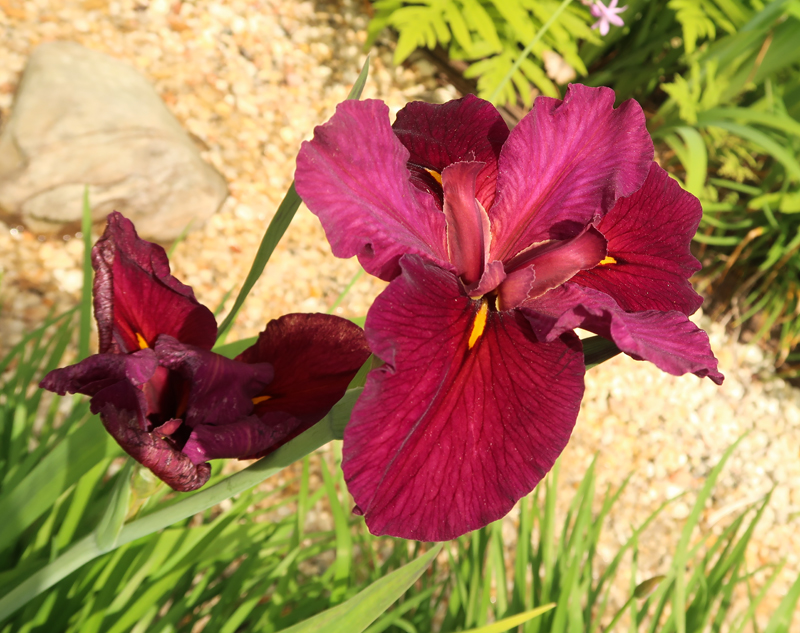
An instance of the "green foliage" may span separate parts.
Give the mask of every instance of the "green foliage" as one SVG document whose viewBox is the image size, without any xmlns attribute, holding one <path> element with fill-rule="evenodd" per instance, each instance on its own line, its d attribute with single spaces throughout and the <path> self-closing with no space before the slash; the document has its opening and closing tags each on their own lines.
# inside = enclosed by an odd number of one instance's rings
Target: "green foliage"
<svg viewBox="0 0 800 633">
<path fill-rule="evenodd" d="M 515 102 L 519 96 L 525 106 L 530 107 L 534 94 L 531 88 L 545 95 L 556 96 L 560 93 L 555 83 L 540 67 L 546 52 L 556 52 L 582 76 L 587 70 L 578 50 L 578 41 L 601 43 L 600 37 L 589 27 L 594 20 L 586 7 L 576 3 L 562 3 L 555 0 L 413 0 L 407 3 L 400 0 L 380 0 L 374 4 L 375 15 L 368 29 L 368 47 L 372 44 L 383 29 L 389 25 L 399 33 L 393 61 L 399 65 L 418 47 L 434 48 L 437 44 L 447 48 L 451 58 L 472 62 L 464 75 L 478 80 L 479 95 L 500 104 Z M 541 37 L 530 50 L 533 60 L 522 52 L 537 36 Z M 558 18 L 548 26 L 548 22 L 558 12 Z M 563 11 L 562 4 L 570 5 Z"/>
</svg>

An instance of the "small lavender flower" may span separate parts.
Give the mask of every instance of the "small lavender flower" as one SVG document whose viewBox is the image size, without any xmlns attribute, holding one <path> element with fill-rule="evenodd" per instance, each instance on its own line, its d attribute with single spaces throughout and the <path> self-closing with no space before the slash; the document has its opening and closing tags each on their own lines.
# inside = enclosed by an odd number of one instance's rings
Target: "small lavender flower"
<svg viewBox="0 0 800 633">
<path fill-rule="evenodd" d="M 618 0 L 612 0 L 608 7 L 598 0 L 595 0 L 590 9 L 592 15 L 600 19 L 596 23 L 592 25 L 592 29 L 599 29 L 601 35 L 604 36 L 608 34 L 610 27 L 610 23 L 620 27 L 625 25 L 619 14 L 628 9 L 627 5 L 617 9 Z"/>
</svg>

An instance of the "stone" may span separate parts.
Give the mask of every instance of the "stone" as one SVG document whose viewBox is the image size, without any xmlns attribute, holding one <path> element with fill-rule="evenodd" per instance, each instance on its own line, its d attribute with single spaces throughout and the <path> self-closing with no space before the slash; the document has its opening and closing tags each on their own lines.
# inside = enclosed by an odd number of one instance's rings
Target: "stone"
<svg viewBox="0 0 800 633">
<path fill-rule="evenodd" d="M 203 160 L 193 142 L 146 79 L 132 67 L 109 56 L 74 43 L 61 41 L 42 44 L 31 53 L 15 97 L 12 113 L 0 138 L 0 210 L 18 218 L 36 233 L 53 234 L 81 220 L 83 192 L 88 184 L 93 221 L 100 222 L 115 209 L 133 221 L 142 237 L 162 242 L 175 239 L 190 224 L 196 229 L 217 211 L 229 193 L 223 176 Z"/>
</svg>

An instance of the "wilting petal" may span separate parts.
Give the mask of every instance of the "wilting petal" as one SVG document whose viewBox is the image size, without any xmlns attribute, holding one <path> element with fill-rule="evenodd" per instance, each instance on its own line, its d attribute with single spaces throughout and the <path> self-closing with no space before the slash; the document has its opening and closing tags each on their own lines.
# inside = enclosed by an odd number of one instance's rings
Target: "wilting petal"
<svg viewBox="0 0 800 633">
<path fill-rule="evenodd" d="M 129 355 L 109 354 L 99 354 L 90 356 L 77 364 L 49 372 L 41 382 L 40 387 L 63 396 L 67 393 L 80 393 L 91 397 L 120 381 L 124 381 L 135 386 L 141 386 L 153 377 L 157 367 L 157 361 L 154 352 L 148 348 Z"/>
<path fill-rule="evenodd" d="M 575 236 L 596 216 L 601 216 L 613 207 L 618 198 L 630 195 L 644 182 L 653 158 L 653 144 L 647 132 L 642 108 L 632 99 L 613 110 L 614 94 L 610 89 L 570 85 L 563 101 L 539 96 L 532 109 L 511 133 L 501 152 L 495 204 L 489 211 L 494 238 L 490 258 L 506 261 L 531 244 L 549 239 L 567 239 Z"/>
<path fill-rule="evenodd" d="M 537 299 L 525 303 L 521 309 L 531 324 L 539 340 L 552 341 L 562 333 L 580 327 L 611 340 L 624 352 L 639 360 L 648 360 L 664 371 L 673 375 L 693 373 L 699 377 L 708 377 L 717 384 L 721 384 L 724 378 L 717 368 L 717 361 L 711 350 L 707 334 L 692 323 L 683 313 L 676 311 L 661 311 L 625 312 L 610 296 L 592 289 L 568 283 Z"/>
<path fill-rule="evenodd" d="M 254 414 L 259 416 L 272 433 L 273 442 L 249 457 L 262 456 L 304 431 L 325 416 L 335 403 L 343 397 L 348 385 L 370 354 L 363 331 L 353 323 L 336 316 L 320 314 L 289 314 L 269 322 L 255 344 L 236 358 L 245 363 L 272 363 L 275 371 L 275 379 L 256 394 Z"/>
<path fill-rule="evenodd" d="M 202 424 L 193 428 L 189 438 L 181 451 L 190 458 L 193 463 L 198 464 L 212 459 L 225 458 L 243 458 L 263 451 L 275 443 L 275 434 L 273 430 L 256 416 L 251 416 L 223 425 Z"/>
<path fill-rule="evenodd" d="M 441 188 L 427 170 L 441 174 L 445 167 L 454 163 L 464 161 L 484 163 L 476 177 L 476 196 L 485 209 L 491 206 L 494 199 L 497 174 L 497 162 L 501 148 L 509 133 L 508 128 L 495 106 L 470 94 L 461 99 L 450 101 L 444 104 L 431 104 L 423 102 L 411 102 L 398 112 L 396 120 L 392 127 L 398 138 L 410 152 L 409 167 L 413 184 L 436 197 L 441 208 Z"/>
<path fill-rule="evenodd" d="M 388 364 L 372 372 L 344 433 L 343 469 L 349 489 L 372 532 L 422 540 L 447 540 L 500 518 L 546 474 L 566 444 L 575 421 L 583 391 L 584 365 L 579 343 L 573 333 L 548 344 L 537 343 L 525 319 L 518 312 L 485 312 L 486 303 L 466 298 L 455 275 L 409 255 L 400 262 L 404 272 L 376 300 L 367 318 L 367 337 L 374 352 Z"/>
<path fill-rule="evenodd" d="M 609 294 L 625 311 L 660 310 L 664 311 L 677 310 L 688 315 L 695 312 L 704 301 L 693 289 L 687 279 L 702 267 L 690 252 L 690 244 L 703 213 L 699 200 L 685 190 L 654 162 L 647 179 L 641 188 L 631 196 L 622 200 L 603 218 L 598 227 L 608 241 L 608 256 L 614 261 L 579 273 L 571 281 Z"/>
<path fill-rule="evenodd" d="M 499 308 L 504 309 L 515 308 L 529 298 L 535 298 L 563 284 L 582 270 L 595 267 L 606 255 L 606 240 L 598 230 L 590 226 L 577 237 L 567 240 L 555 240 L 536 248 L 531 249 L 512 259 L 507 267 L 512 268 L 516 262 L 524 261 L 527 266 L 509 273 L 499 290 Z"/>
<path fill-rule="evenodd" d="M 153 344 L 159 334 L 169 334 L 184 343 L 210 349 L 215 342 L 217 330 L 213 313 L 196 300 L 191 288 L 181 283 L 170 274 L 168 258 L 162 247 L 139 238 L 132 223 L 116 211 L 109 215 L 106 230 L 92 250 L 92 261 L 96 274 L 94 284 L 94 305 L 99 334 L 99 348 L 101 353 L 128 353 Z"/>
<path fill-rule="evenodd" d="M 186 424 L 192 428 L 202 425 L 224 425 L 232 423 L 250 414 L 253 409 L 253 399 L 273 378 L 273 367 L 268 363 L 246 364 L 199 348 L 184 345 L 172 337 L 161 335 L 156 343 L 155 350 L 160 365 L 182 376 L 190 385 L 186 411 L 177 411 L 176 415 L 184 417 Z"/>
<path fill-rule="evenodd" d="M 150 433 L 143 430 L 142 409 L 144 405 L 142 392 L 127 382 L 119 382 L 97 394 L 92 400 L 92 411 L 99 414 L 106 429 L 127 453 L 175 490 L 184 492 L 198 489 L 206 483 L 210 476 L 210 466 L 206 463 L 195 464 L 175 447 L 169 440 L 156 433 Z"/>
<path fill-rule="evenodd" d="M 303 143 L 297 159 L 296 184 L 297 191 L 311 211 L 319 217 L 335 255 L 344 258 L 357 255 L 363 267 L 372 274 L 389 281 L 399 273 L 398 260 L 405 253 L 420 254 L 442 266 L 449 267 L 445 239 L 445 220 L 431 196 L 414 187 L 409 180 L 408 151 L 396 137 L 389 123 L 387 105 L 377 100 L 350 100 L 338 105 L 334 116 L 325 124 L 316 128 L 313 140 Z"/>
<path fill-rule="evenodd" d="M 488 247 L 491 239 L 490 234 L 489 220 L 486 212 L 475 197 L 475 179 L 483 164 L 471 162 L 454 163 L 442 171 L 442 183 L 444 194 L 444 213 L 447 224 L 447 238 L 450 260 L 454 265 L 457 273 L 467 285 L 476 284 L 481 278 L 486 261 Z"/>
</svg>

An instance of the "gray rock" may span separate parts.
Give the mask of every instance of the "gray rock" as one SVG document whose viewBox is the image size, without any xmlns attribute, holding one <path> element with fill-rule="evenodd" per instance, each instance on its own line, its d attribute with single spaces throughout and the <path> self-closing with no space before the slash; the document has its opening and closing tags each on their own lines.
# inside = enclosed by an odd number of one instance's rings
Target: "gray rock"
<svg viewBox="0 0 800 633">
<path fill-rule="evenodd" d="M 17 91 L 11 115 L 0 139 L 0 206 L 5 213 L 19 216 L 34 232 L 54 233 L 66 224 L 81 220 L 83 188 L 88 184 L 93 220 L 100 221 L 114 209 L 132 220 L 143 237 L 163 241 L 174 239 L 192 221 L 193 229 L 201 225 L 219 208 L 227 195 L 227 185 L 219 172 L 203 161 L 193 143 L 146 79 L 130 66 L 111 57 L 70 42 L 53 42 L 40 45 L 30 56 Z"/>
</svg>

